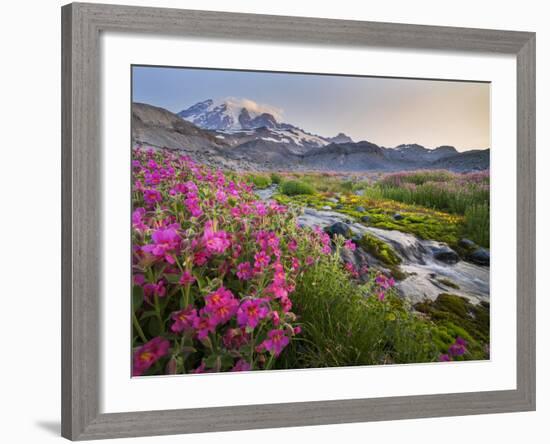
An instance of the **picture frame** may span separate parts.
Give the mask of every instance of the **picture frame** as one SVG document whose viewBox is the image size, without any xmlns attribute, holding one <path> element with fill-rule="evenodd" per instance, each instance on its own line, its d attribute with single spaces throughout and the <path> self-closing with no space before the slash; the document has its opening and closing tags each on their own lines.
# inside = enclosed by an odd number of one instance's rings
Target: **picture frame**
<svg viewBox="0 0 550 444">
<path fill-rule="evenodd" d="M 62 435 L 68 439 L 79 440 L 329 424 L 535 410 L 535 75 L 535 34 L 530 32 L 504 31 L 326 19 L 78 3 L 62 7 Z M 101 208 L 100 104 L 99 93 L 101 49 L 99 37 L 102 32 L 135 33 L 247 40 L 261 42 L 307 43 L 337 47 L 364 47 L 399 48 L 511 55 L 516 57 L 517 81 L 517 388 L 513 390 L 305 402 L 116 413 L 100 413 L 100 382 L 99 361 L 100 352 Z"/>
</svg>

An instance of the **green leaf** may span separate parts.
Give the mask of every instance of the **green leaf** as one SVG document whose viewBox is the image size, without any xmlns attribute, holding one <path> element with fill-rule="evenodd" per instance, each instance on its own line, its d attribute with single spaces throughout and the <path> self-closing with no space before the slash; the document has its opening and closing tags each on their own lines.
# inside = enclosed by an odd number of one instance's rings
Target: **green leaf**
<svg viewBox="0 0 550 444">
<path fill-rule="evenodd" d="M 140 320 L 144 320 L 153 316 L 156 316 L 156 312 L 153 310 L 149 310 L 147 311 L 146 311 L 141 315 Z"/>
<path fill-rule="evenodd" d="M 177 274 L 165 274 L 164 276 L 169 283 L 174 284 L 178 283 L 179 282 L 180 276 Z"/>
<path fill-rule="evenodd" d="M 219 355 L 215 354 L 212 354 L 205 359 L 205 363 L 206 367 L 211 368 L 217 367 L 216 366 L 218 362 Z"/>
<path fill-rule="evenodd" d="M 162 328 L 159 319 L 156 317 L 151 317 L 151 318 L 148 323 L 148 329 L 150 336 L 151 336 L 155 337 L 160 335 L 162 331 Z"/>
<path fill-rule="evenodd" d="M 189 353 L 187 354 L 195 353 L 197 351 L 194 347 L 190 346 L 182 346 L 181 349 L 182 353 Z"/>
<path fill-rule="evenodd" d="M 142 305 L 144 298 L 144 294 L 143 289 L 142 287 L 138 285 L 134 285 L 133 287 L 132 296 L 132 307 L 134 311 L 138 310 Z"/>
</svg>

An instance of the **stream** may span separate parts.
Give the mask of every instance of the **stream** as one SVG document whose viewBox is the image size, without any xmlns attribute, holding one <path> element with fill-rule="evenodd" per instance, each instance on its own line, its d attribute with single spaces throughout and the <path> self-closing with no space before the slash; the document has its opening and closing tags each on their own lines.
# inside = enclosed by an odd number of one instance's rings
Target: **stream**
<svg viewBox="0 0 550 444">
<path fill-rule="evenodd" d="M 348 216 L 331 210 L 319 210 L 305 206 L 303 214 L 298 217 L 298 224 L 312 227 L 317 226 L 324 228 L 338 222 L 346 223 L 356 237 L 368 233 L 391 245 L 403 261 L 399 268 L 408 275 L 404 280 L 396 282 L 397 289 L 413 303 L 420 302 L 426 298 L 434 300 L 440 293 L 450 293 L 466 297 L 473 303 L 478 303 L 482 301 L 489 301 L 489 284 L 490 276 L 489 267 L 477 265 L 461 260 L 453 264 L 446 263 L 436 259 L 433 251 L 448 248 L 446 244 L 431 240 L 422 240 L 413 235 L 395 230 L 387 230 L 371 227 L 358 223 L 350 222 Z M 269 200 L 277 190 L 276 185 L 255 192 L 263 200 Z M 449 280 L 458 285 L 459 289 L 448 286 L 440 281 Z"/>
</svg>

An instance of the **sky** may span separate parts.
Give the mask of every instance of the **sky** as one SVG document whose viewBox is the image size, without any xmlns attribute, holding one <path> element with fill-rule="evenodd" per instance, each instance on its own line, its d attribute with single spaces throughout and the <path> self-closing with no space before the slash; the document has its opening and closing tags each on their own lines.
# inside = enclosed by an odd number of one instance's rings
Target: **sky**
<svg viewBox="0 0 550 444">
<path fill-rule="evenodd" d="M 133 71 L 133 101 L 151 104 L 176 113 L 198 102 L 208 99 L 221 100 L 229 98 L 272 113 L 281 121 L 290 123 L 312 133 L 328 137 L 343 132 L 356 141 L 366 140 L 381 146 L 392 147 L 402 144 L 418 143 L 428 148 L 450 145 L 461 151 L 490 148 L 490 83 L 324 75 L 178 68 L 134 66 Z"/>
</svg>

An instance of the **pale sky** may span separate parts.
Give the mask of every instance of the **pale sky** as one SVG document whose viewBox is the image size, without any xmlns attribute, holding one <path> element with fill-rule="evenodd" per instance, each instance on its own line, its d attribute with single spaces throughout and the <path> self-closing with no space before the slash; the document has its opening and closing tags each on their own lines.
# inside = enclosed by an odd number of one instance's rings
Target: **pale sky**
<svg viewBox="0 0 550 444">
<path fill-rule="evenodd" d="M 366 140 L 382 146 L 393 147 L 402 144 L 417 143 L 429 148 L 445 145 L 455 146 L 459 151 L 490 148 L 490 84 L 486 83 L 324 75 L 154 67 L 133 67 L 133 100 L 165 108 L 176 113 L 200 101 L 208 99 L 220 100 L 227 98 L 251 100 L 260 109 L 276 110 L 282 120 L 321 136 L 333 136 L 343 131 L 357 141 Z"/>
</svg>

